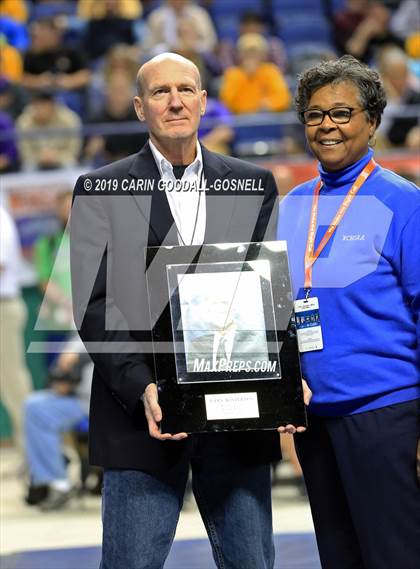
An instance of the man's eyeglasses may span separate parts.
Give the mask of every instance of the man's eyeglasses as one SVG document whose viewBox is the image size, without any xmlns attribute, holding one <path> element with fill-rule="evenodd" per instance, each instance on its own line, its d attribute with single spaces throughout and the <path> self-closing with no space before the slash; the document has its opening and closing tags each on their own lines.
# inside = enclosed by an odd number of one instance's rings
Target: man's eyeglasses
<svg viewBox="0 0 420 569">
<path fill-rule="evenodd" d="M 351 121 L 352 114 L 366 110 L 364 109 L 355 110 L 353 107 L 334 107 L 325 111 L 318 109 L 312 109 L 304 111 L 300 114 L 300 118 L 303 123 L 308 126 L 316 126 L 322 123 L 326 115 L 336 124 L 345 124 Z"/>
</svg>

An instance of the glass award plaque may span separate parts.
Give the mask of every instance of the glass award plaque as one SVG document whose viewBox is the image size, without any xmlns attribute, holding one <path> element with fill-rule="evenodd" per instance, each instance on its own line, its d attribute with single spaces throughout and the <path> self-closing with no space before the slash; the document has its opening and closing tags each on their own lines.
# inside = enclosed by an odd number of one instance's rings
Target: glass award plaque
<svg viewBox="0 0 420 569">
<path fill-rule="evenodd" d="M 301 384 L 301 376 L 287 254 L 286 241 L 222 244 L 195 246 L 172 246 L 150 247 L 146 248 L 147 283 L 152 331 L 155 372 L 163 415 L 162 432 L 212 432 L 219 431 L 272 429 L 285 424 L 306 425 L 306 417 Z"/>
</svg>

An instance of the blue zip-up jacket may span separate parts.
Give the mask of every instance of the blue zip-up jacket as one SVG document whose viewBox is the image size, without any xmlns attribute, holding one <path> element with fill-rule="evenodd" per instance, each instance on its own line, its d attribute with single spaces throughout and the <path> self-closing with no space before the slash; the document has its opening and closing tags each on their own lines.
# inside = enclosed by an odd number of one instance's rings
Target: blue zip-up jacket
<svg viewBox="0 0 420 569">
<path fill-rule="evenodd" d="M 415 399 L 420 397 L 420 192 L 416 186 L 387 169 L 377 166 L 359 191 L 332 237 L 313 267 L 312 296 L 318 296 L 324 345 L 323 350 L 301 354 L 302 370 L 313 392 L 310 412 L 323 416 L 339 416 L 362 412 Z M 280 203 L 278 238 L 287 240 L 291 275 L 296 298 L 303 298 L 304 270 L 304 258 L 313 193 L 318 177 L 297 187 Z M 323 183 L 319 203 L 315 249 L 352 184 L 374 153 L 370 150 L 361 160 L 339 172 L 327 172 L 318 167 Z"/>
</svg>

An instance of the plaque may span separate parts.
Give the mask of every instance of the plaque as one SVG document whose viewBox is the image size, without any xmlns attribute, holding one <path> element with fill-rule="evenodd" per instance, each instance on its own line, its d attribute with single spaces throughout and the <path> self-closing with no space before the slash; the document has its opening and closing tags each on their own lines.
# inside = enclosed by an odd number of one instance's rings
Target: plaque
<svg viewBox="0 0 420 569">
<path fill-rule="evenodd" d="M 166 246 L 146 248 L 147 283 L 152 332 L 155 372 L 163 418 L 161 431 L 170 433 L 185 432 L 190 433 L 241 430 L 273 429 L 289 423 L 299 426 L 306 426 L 306 420 L 301 381 L 301 376 L 287 254 L 286 241 L 222 244 L 195 246 Z"/>
</svg>

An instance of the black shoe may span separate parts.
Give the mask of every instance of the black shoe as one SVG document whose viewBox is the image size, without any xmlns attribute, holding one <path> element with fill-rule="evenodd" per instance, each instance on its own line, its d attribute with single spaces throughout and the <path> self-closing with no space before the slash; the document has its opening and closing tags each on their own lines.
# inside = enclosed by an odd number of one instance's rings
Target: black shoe
<svg viewBox="0 0 420 569">
<path fill-rule="evenodd" d="M 50 488 L 48 496 L 40 505 L 41 511 L 51 511 L 58 510 L 65 506 L 68 502 L 74 495 L 74 493 L 72 489 L 68 491 L 62 491 L 52 488 Z"/>
<path fill-rule="evenodd" d="M 49 492 L 49 485 L 33 485 L 31 484 L 28 488 L 27 494 L 24 499 L 27 504 L 31 506 L 33 505 L 37 505 L 44 501 L 47 497 Z"/>
</svg>

